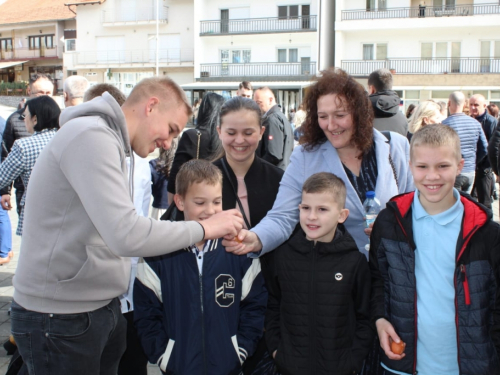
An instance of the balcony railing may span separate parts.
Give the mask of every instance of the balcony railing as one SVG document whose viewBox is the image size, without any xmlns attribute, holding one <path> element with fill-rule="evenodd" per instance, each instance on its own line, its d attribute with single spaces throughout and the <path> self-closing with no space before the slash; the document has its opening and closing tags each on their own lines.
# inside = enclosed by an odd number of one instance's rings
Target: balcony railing
<svg viewBox="0 0 500 375">
<path fill-rule="evenodd" d="M 313 15 L 309 16 L 298 16 L 294 18 L 259 18 L 247 19 L 217 20 L 201 21 L 200 28 L 200 36 L 216 35 L 239 34 L 277 33 L 294 32 L 300 32 L 315 31 L 317 28 L 317 16 Z"/>
<path fill-rule="evenodd" d="M 298 76 L 305 77 L 314 75 L 316 72 L 316 62 L 303 63 L 299 62 L 295 63 L 273 63 L 264 62 L 260 63 L 229 63 L 207 64 L 200 64 L 200 74 L 201 78 L 218 77 L 300 77 Z"/>
<path fill-rule="evenodd" d="M 154 64 L 156 61 L 156 49 L 148 49 L 146 50 L 92 51 L 73 52 L 74 65 L 91 65 L 108 64 L 120 65 L 127 64 L 145 64 L 143 63 Z M 193 49 L 159 49 L 159 62 L 163 64 L 179 64 L 193 62 L 194 60 L 194 53 Z"/>
<path fill-rule="evenodd" d="M 401 8 L 391 8 L 367 10 L 366 9 L 356 10 L 346 10 L 342 11 L 342 21 L 347 20 L 381 19 L 396 18 L 417 18 L 438 17 L 461 16 L 483 15 L 500 14 L 500 7 L 499 3 L 491 3 L 489 4 L 468 4 L 454 5 L 432 6 L 409 7 Z"/>
<path fill-rule="evenodd" d="M 441 58 L 423 59 L 419 58 L 407 59 L 397 59 L 377 60 L 343 60 L 341 64 L 343 69 L 347 71 L 349 74 L 357 76 L 361 75 L 365 76 L 378 69 L 385 68 L 393 70 L 396 74 L 445 74 L 449 73 L 458 74 L 499 73 L 500 73 L 500 58 Z"/>
<path fill-rule="evenodd" d="M 157 11 L 156 6 L 149 6 L 141 7 L 123 7 L 116 9 L 102 10 L 102 22 L 110 24 L 115 23 L 147 23 L 156 22 L 156 15 Z M 159 21 L 163 23 L 168 21 L 168 6 L 160 6 Z"/>
<path fill-rule="evenodd" d="M 57 47 L 49 48 L 32 49 L 26 47 L 22 48 L 18 48 L 5 50 L 0 50 L 0 60 L 11 60 L 24 59 L 29 60 L 33 59 L 54 58 L 58 58 Z"/>
</svg>

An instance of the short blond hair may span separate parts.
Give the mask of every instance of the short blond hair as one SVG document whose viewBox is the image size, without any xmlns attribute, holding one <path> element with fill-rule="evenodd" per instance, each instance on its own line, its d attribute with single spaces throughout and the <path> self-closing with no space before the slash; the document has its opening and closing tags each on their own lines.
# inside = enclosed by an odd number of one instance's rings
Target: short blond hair
<svg viewBox="0 0 500 375">
<path fill-rule="evenodd" d="M 452 149 L 459 161 L 462 158 L 461 153 L 461 149 L 460 138 L 454 129 L 447 125 L 441 124 L 434 124 L 423 127 L 414 134 L 411 140 L 410 147 L 410 161 L 412 158 L 414 149 L 421 146 L 436 147 L 448 147 Z"/>
<path fill-rule="evenodd" d="M 145 78 L 135 85 L 124 104 L 135 104 L 144 99 L 155 96 L 159 98 L 164 106 L 172 103 L 176 106 L 184 107 L 185 111 L 188 116 L 192 116 L 192 109 L 190 103 L 189 103 L 185 93 L 180 86 L 170 78 L 165 76 L 163 77 L 153 77 Z M 165 101 L 160 99 L 166 99 Z"/>
<path fill-rule="evenodd" d="M 202 159 L 193 159 L 183 164 L 176 177 L 175 185 L 177 194 L 184 198 L 192 185 L 198 183 L 205 183 L 211 186 L 220 185 L 222 188 L 222 180 L 223 178 L 220 169 L 210 162 Z"/>
<path fill-rule="evenodd" d="M 346 187 L 344 181 L 332 173 L 326 172 L 321 172 L 312 175 L 306 180 L 302 188 L 302 192 L 308 194 L 331 193 L 334 198 L 335 202 L 338 203 L 340 208 L 344 208 L 346 200 Z"/>
<path fill-rule="evenodd" d="M 426 117 L 428 118 L 433 116 L 437 112 L 435 111 L 441 112 L 441 107 L 435 102 L 431 100 L 427 100 L 420 103 L 414 110 L 409 120 L 408 126 L 410 133 L 414 133 L 424 126 L 424 118 Z"/>
</svg>

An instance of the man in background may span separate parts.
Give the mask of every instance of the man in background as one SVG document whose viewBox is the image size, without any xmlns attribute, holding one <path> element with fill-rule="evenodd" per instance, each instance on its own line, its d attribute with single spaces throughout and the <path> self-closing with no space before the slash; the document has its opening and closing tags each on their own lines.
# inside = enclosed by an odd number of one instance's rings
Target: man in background
<svg viewBox="0 0 500 375">
<path fill-rule="evenodd" d="M 64 104 L 66 108 L 68 107 L 75 106 L 83 102 L 84 95 L 89 86 L 89 82 L 86 78 L 81 76 L 74 75 L 69 77 L 64 80 L 63 90 L 64 100 Z"/>
</svg>

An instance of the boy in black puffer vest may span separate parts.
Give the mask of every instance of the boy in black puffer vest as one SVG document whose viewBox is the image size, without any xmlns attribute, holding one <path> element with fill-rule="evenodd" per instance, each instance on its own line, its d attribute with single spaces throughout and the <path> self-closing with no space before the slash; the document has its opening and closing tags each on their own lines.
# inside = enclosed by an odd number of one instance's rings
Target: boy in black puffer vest
<svg viewBox="0 0 500 375">
<path fill-rule="evenodd" d="M 289 240 L 272 253 L 271 263 L 274 273 L 270 280 L 266 280 L 269 294 L 265 336 L 269 351 L 273 356 L 280 373 L 284 375 L 323 374 L 355 374 L 360 372 L 374 337 L 374 330 L 370 322 L 370 278 L 368 264 L 365 257 L 359 252 L 354 240 L 341 224 L 348 218 L 349 210 L 344 208 L 346 197 L 346 188 L 343 181 L 331 173 L 316 173 L 306 180 L 302 192 L 302 202 L 299 206 L 300 212 L 300 227 Z"/>
<path fill-rule="evenodd" d="M 379 214 L 371 233 L 370 266 L 372 273 L 372 311 L 381 345 L 381 363 L 385 375 L 400 374 L 500 375 L 500 226 L 491 220 L 491 212 L 454 188 L 455 179 L 462 171 L 464 160 L 461 155 L 460 138 L 450 126 L 437 124 L 423 127 L 413 135 L 410 148 L 410 166 L 417 191 L 395 196 Z M 402 355 L 390 341 L 407 343 Z"/>
</svg>

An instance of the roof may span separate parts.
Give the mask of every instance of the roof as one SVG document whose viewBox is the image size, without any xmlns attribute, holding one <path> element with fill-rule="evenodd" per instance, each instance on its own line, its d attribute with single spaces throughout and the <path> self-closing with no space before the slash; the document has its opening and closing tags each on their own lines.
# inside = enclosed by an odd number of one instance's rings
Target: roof
<svg viewBox="0 0 500 375">
<path fill-rule="evenodd" d="M 0 5 L 0 26 L 7 24 L 25 23 L 46 21 L 65 20 L 76 18 L 76 16 L 65 4 L 66 0 L 22 0 L 22 3 L 18 0 L 8 0 Z"/>
<path fill-rule="evenodd" d="M 78 6 L 79 5 L 89 5 L 98 4 L 98 5 L 103 3 L 107 0 L 73 0 L 75 1 L 67 2 L 64 4 L 69 6 L 72 5 Z"/>
</svg>

